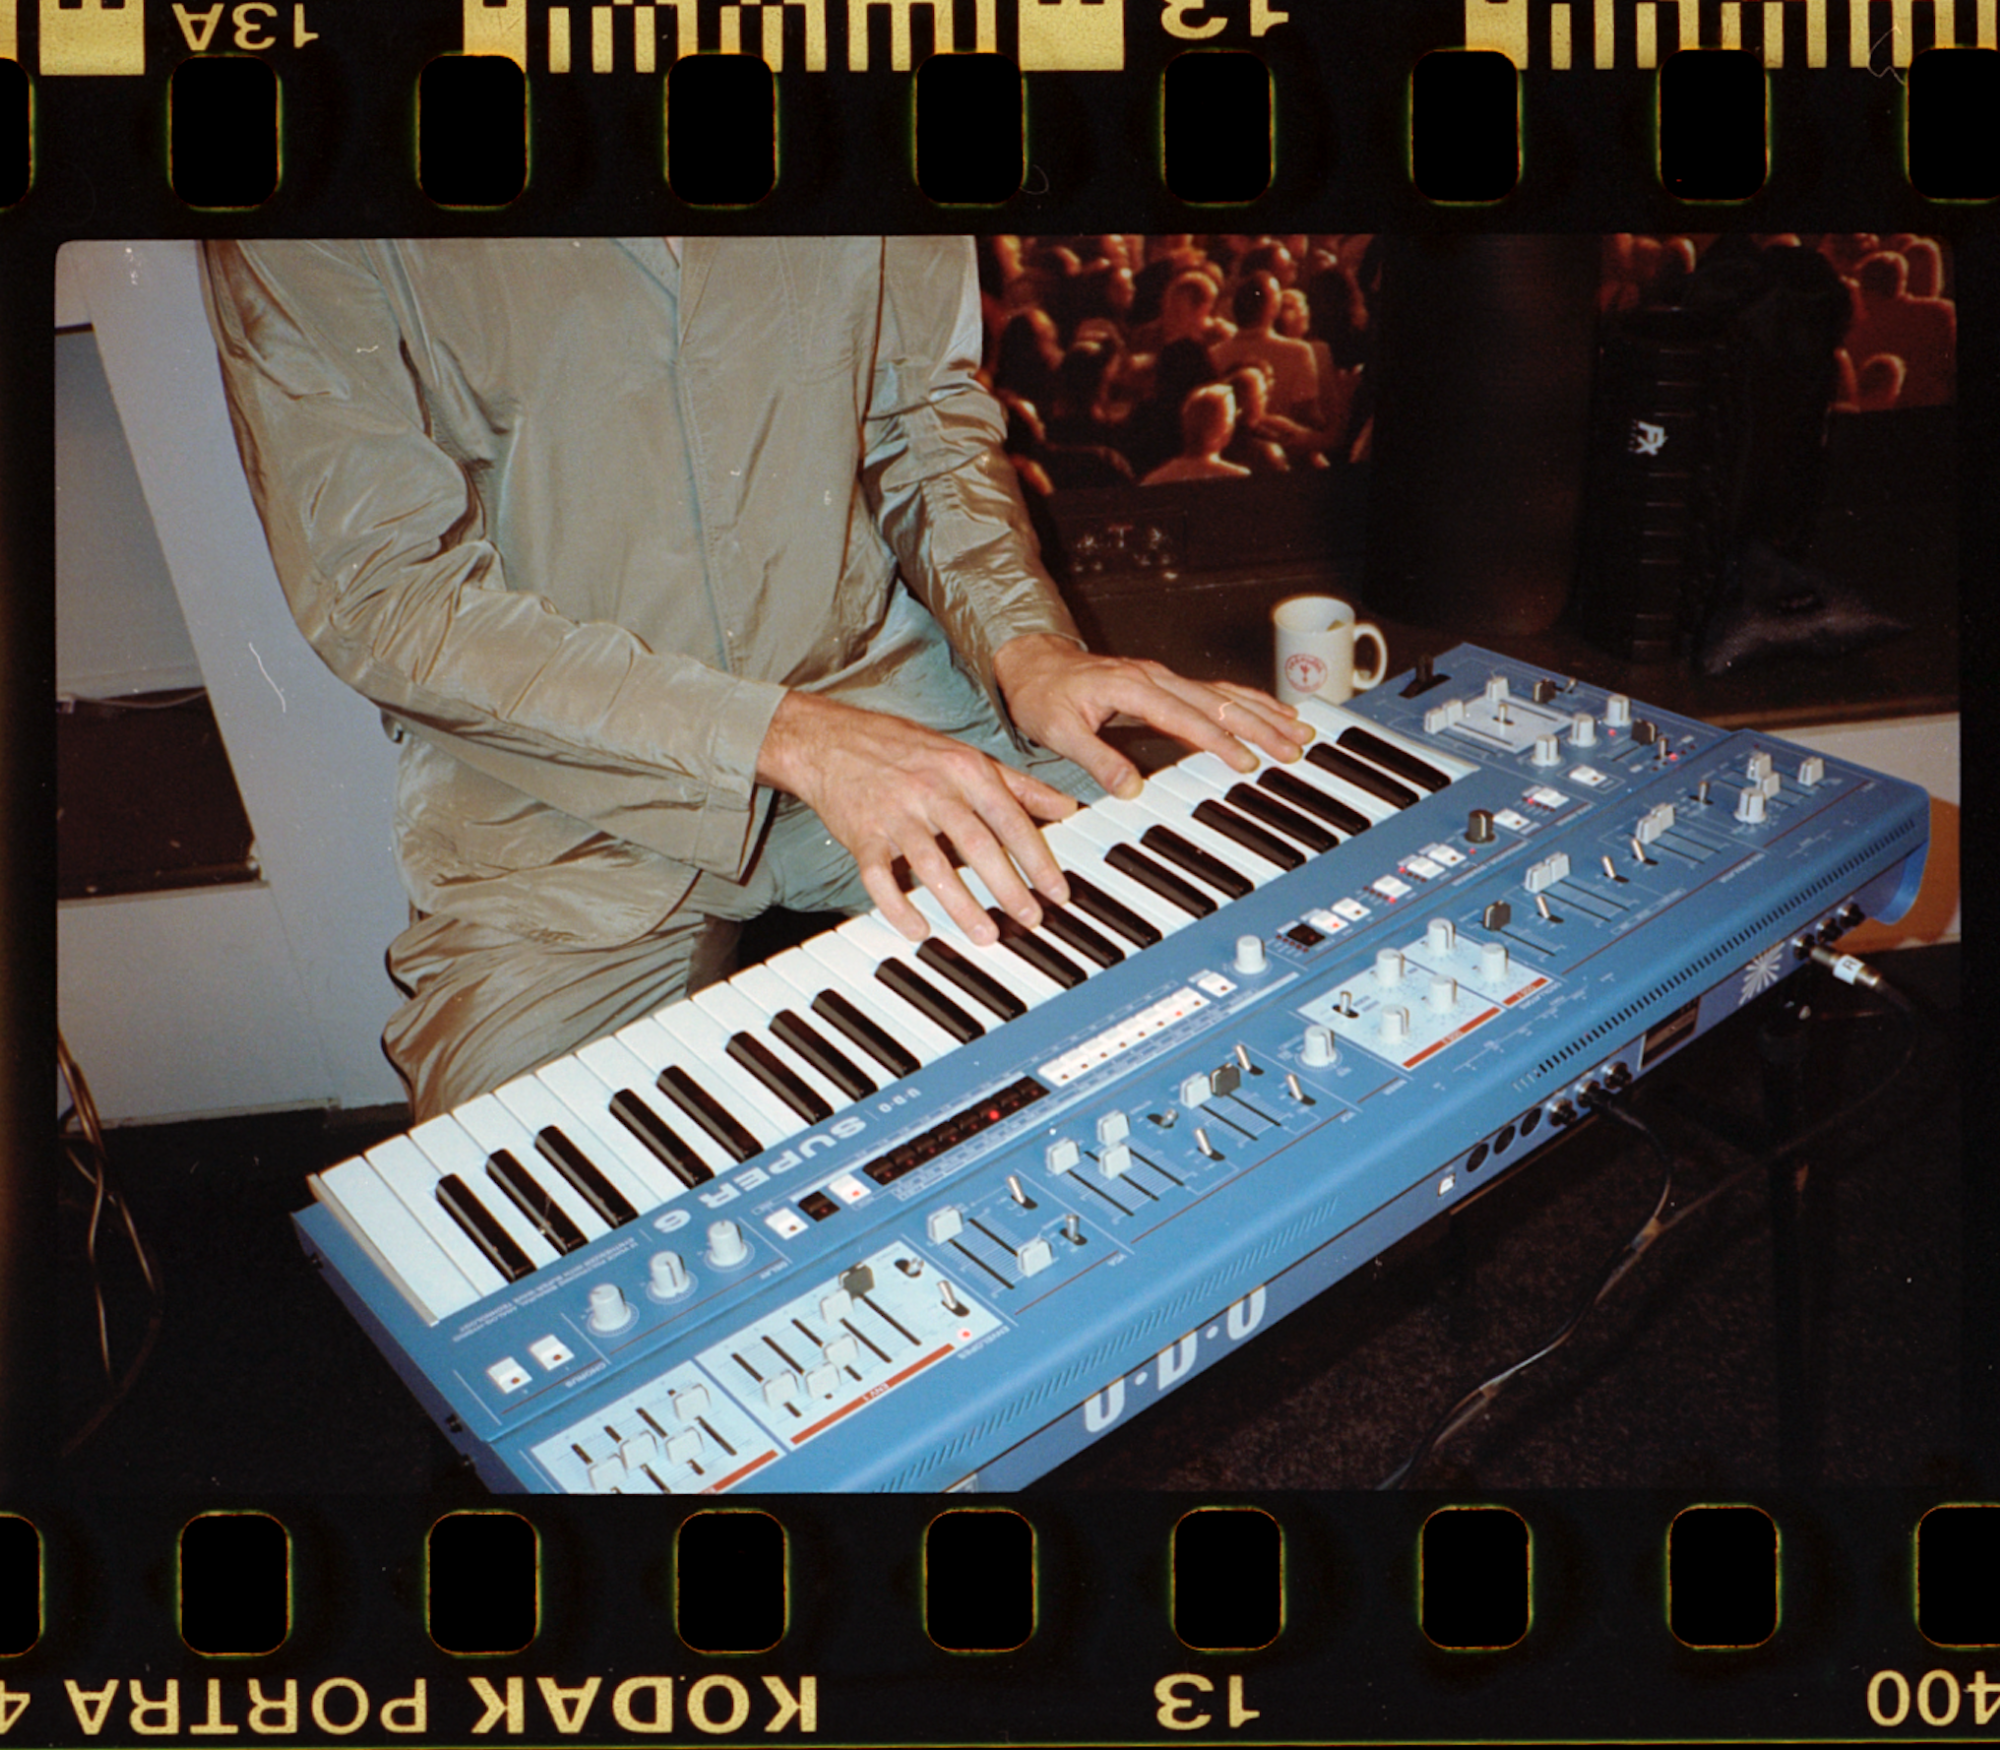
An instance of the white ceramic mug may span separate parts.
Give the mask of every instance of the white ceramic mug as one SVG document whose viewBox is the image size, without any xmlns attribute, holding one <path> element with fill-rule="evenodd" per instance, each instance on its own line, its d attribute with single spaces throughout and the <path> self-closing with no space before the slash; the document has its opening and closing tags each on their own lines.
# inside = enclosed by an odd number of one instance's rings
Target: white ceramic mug
<svg viewBox="0 0 2000 1750">
<path fill-rule="evenodd" d="M 1387 673 L 1386 641 L 1378 627 L 1357 620 L 1352 605 L 1326 595 L 1289 597 L 1273 610 L 1276 651 L 1275 695 L 1285 703 L 1296 704 L 1311 696 L 1336 704 L 1377 685 Z M 1355 646 L 1363 637 L 1374 639 L 1376 660 L 1370 672 L 1356 673 Z"/>
</svg>

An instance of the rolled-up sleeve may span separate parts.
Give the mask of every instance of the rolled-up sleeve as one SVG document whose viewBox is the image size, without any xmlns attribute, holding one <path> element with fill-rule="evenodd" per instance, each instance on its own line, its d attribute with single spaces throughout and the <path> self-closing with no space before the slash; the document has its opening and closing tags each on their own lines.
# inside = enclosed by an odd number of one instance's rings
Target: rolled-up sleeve
<svg viewBox="0 0 2000 1750">
<path fill-rule="evenodd" d="M 1030 633 L 1050 633 L 1084 642 L 1044 568 L 1014 470 L 1003 452 L 1004 421 L 1000 406 L 978 380 L 981 328 L 971 240 L 964 238 L 898 238 L 885 241 L 881 328 L 866 424 L 864 480 L 872 506 L 905 578 L 943 628 L 967 668 L 1004 711 L 993 677 L 993 655 L 1011 638 Z"/>
<path fill-rule="evenodd" d="M 203 277 L 241 456 L 289 605 L 308 641 L 339 678 L 477 771 L 598 830 L 681 863 L 736 874 L 749 854 L 757 811 L 754 759 L 783 688 L 723 673 L 681 653 L 653 650 L 626 628 L 565 618 L 544 596 L 510 586 L 474 482 L 478 459 L 453 455 L 434 433 L 402 320 L 364 245 L 275 242 L 206 244 Z"/>
</svg>

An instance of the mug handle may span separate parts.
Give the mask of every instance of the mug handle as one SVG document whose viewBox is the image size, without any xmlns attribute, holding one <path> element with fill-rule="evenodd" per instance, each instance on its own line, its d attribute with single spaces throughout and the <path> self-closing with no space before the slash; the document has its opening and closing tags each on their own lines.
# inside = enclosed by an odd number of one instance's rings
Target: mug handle
<svg viewBox="0 0 2000 1750">
<path fill-rule="evenodd" d="M 1356 622 L 1353 635 L 1357 651 L 1361 638 L 1373 638 L 1376 648 L 1376 660 L 1372 670 L 1365 675 L 1357 670 L 1353 675 L 1351 685 L 1357 692 L 1375 687 L 1386 677 L 1388 662 L 1386 640 L 1378 627 L 1369 622 Z"/>
</svg>

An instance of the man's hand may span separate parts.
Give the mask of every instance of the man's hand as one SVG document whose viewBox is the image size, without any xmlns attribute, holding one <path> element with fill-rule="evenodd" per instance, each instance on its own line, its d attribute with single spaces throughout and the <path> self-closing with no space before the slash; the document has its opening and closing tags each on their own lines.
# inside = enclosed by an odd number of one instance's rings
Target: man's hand
<svg viewBox="0 0 2000 1750">
<path fill-rule="evenodd" d="M 1017 728 L 1034 740 L 1086 768 L 1111 794 L 1128 799 L 1138 794 L 1143 780 L 1135 767 L 1097 733 L 1114 716 L 1123 712 L 1198 750 L 1207 750 L 1246 773 L 1257 766 L 1252 746 L 1281 761 L 1296 760 L 1313 735 L 1294 710 L 1259 690 L 1227 682 L 1203 683 L 1189 680 L 1156 663 L 1096 656 L 1053 634 L 1027 634 L 1008 641 L 995 656 L 995 676 Z"/>
<path fill-rule="evenodd" d="M 867 890 L 889 922 L 911 940 L 921 940 L 929 926 L 895 879 L 894 866 L 900 858 L 970 939 L 987 944 L 997 939 L 997 928 L 961 879 L 940 840 L 948 842 L 1006 910 L 1029 928 L 1040 922 L 1041 910 L 1027 883 L 1056 904 L 1068 900 L 1068 886 L 1042 839 L 1036 821 L 1064 818 L 1079 806 L 1073 798 L 958 741 L 895 715 L 866 711 L 795 690 L 779 704 L 759 753 L 757 779 L 806 801 L 836 840 L 854 856 Z"/>
</svg>

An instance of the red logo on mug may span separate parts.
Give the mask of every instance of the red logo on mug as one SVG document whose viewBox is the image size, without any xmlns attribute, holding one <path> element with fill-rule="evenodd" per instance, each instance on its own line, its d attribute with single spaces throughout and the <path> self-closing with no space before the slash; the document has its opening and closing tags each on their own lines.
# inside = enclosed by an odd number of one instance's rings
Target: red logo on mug
<svg viewBox="0 0 2000 1750">
<path fill-rule="evenodd" d="M 1317 693 L 1328 679 L 1328 666 L 1322 659 L 1308 652 L 1295 652 L 1286 658 L 1284 668 L 1285 678 L 1292 687 L 1303 693 Z"/>
</svg>

